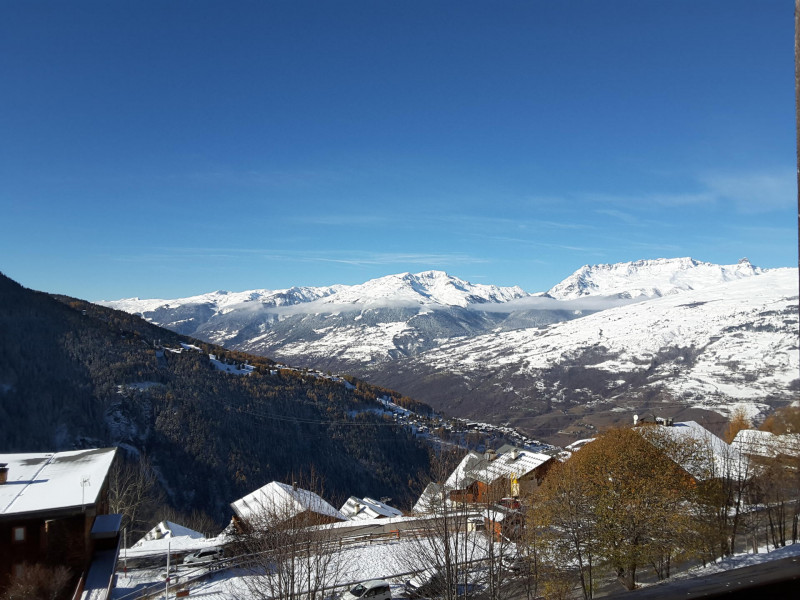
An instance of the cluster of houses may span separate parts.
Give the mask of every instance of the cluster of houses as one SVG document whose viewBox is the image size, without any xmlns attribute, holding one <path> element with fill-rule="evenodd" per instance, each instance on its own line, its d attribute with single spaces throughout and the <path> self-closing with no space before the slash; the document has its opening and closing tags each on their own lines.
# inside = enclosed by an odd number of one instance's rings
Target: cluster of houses
<svg viewBox="0 0 800 600">
<path fill-rule="evenodd" d="M 120 554 L 120 515 L 108 514 L 108 477 L 117 449 L 106 448 L 65 452 L 0 455 L 0 591 L 15 576 L 20 575 L 28 563 L 61 564 L 81 575 L 74 598 L 108 598 Z M 560 453 L 546 454 L 508 445 L 485 453 L 469 452 L 442 483 L 429 483 L 409 514 L 404 514 L 384 499 L 350 497 L 338 510 L 314 492 L 292 485 L 273 481 L 232 503 L 232 531 L 266 512 L 284 519 L 302 519 L 307 515 L 310 522 L 331 524 L 339 536 L 401 535 L 404 530 L 417 529 L 441 508 L 467 507 L 473 516 L 469 523 L 492 534 L 513 537 L 522 519 L 519 500 L 541 484 L 554 464 L 593 440 L 581 440 Z M 742 430 L 730 446 L 693 421 L 678 424 L 664 419 L 659 425 L 676 438 L 684 437 L 705 443 L 714 455 L 729 461 L 732 454 L 744 457 L 773 457 L 784 452 L 800 457 L 800 435 L 775 436 L 767 432 Z M 219 542 L 179 525 L 163 521 L 124 553 L 125 559 L 176 551 L 186 553 Z M 694 476 L 691 464 L 683 466 Z"/>
</svg>

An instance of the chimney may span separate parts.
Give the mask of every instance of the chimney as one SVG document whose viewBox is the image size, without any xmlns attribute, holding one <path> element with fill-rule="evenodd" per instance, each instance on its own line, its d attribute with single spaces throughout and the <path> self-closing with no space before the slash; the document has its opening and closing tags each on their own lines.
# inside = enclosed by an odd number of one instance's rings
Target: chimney
<svg viewBox="0 0 800 600">
<path fill-rule="evenodd" d="M 491 449 L 490 449 L 486 451 L 485 456 L 486 460 L 491 461 L 495 460 L 497 457 L 495 450 Z"/>
<path fill-rule="evenodd" d="M 513 448 L 510 453 L 510 456 L 512 460 L 516 460 L 519 456 L 519 451 L 517 448 Z"/>
<path fill-rule="evenodd" d="M 0 463 L 0 485 L 6 483 L 7 481 L 8 474 L 9 468 L 6 463 Z"/>
</svg>

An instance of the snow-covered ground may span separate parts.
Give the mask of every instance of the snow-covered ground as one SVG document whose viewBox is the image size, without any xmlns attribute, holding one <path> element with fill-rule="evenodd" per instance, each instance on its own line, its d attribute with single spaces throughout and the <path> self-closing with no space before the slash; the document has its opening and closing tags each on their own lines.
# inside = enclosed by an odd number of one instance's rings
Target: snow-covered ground
<svg viewBox="0 0 800 600">
<path fill-rule="evenodd" d="M 335 568 L 330 570 L 336 573 L 334 585 L 338 593 L 358 582 L 374 579 L 386 579 L 392 586 L 393 598 L 398 595 L 405 581 L 411 577 L 413 572 L 430 565 L 423 565 L 419 559 L 420 542 L 411 537 L 398 539 L 373 541 L 345 547 L 337 552 Z M 190 597 L 202 596 L 209 599 L 250 598 L 251 594 L 248 582 L 259 576 L 247 570 L 234 568 L 208 573 L 207 577 L 198 578 L 205 570 L 178 564 L 171 577 L 171 585 L 180 585 L 189 580 Z M 118 574 L 117 584 L 111 596 L 115 600 L 136 599 L 143 589 L 164 585 L 166 570 L 166 554 L 164 554 L 164 565 L 158 568 L 130 569 Z M 481 533 L 472 533 L 470 542 L 475 545 L 472 559 L 477 561 L 486 557 L 485 538 Z"/>
<path fill-rule="evenodd" d="M 397 597 L 402 590 L 403 582 L 411 578 L 410 572 L 419 567 L 419 542 L 409 537 L 405 539 L 373 541 L 343 548 L 337 554 L 336 581 L 337 591 L 341 591 L 354 583 L 371 579 L 386 579 L 391 584 L 393 597 Z M 190 597 L 202 596 L 211 600 L 233 598 L 251 598 L 251 593 L 247 582 L 257 576 L 243 569 L 234 569 L 206 572 L 204 568 L 178 566 L 172 573 L 171 585 L 180 585 L 189 580 Z M 741 554 L 717 561 L 704 567 L 697 567 L 677 573 L 666 582 L 704 576 L 718 572 L 759 564 L 792 556 L 800 556 L 800 543 L 767 552 L 762 546 L 757 554 Z M 113 600 L 126 600 L 136 598 L 143 588 L 152 589 L 165 584 L 166 560 L 164 556 L 164 565 L 158 568 L 144 569 L 132 569 L 118 573 L 117 585 L 112 594 Z M 479 550 L 473 558 L 479 559 L 486 555 Z M 474 534 L 479 545 L 483 534 Z"/>
<path fill-rule="evenodd" d="M 800 543 L 788 545 L 784 547 L 770 550 L 763 546 L 759 548 L 759 553 L 743 553 L 718 560 L 704 567 L 700 566 L 678 572 L 668 580 L 651 585 L 668 585 L 670 581 L 685 580 L 709 575 L 729 570 L 752 566 L 795 556 L 800 556 Z"/>
</svg>

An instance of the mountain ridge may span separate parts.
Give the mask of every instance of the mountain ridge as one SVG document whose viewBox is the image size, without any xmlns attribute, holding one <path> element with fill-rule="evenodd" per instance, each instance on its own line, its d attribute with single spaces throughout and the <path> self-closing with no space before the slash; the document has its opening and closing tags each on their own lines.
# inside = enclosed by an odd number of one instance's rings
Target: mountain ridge
<svg viewBox="0 0 800 600">
<path fill-rule="evenodd" d="M 552 418 L 561 425 L 524 429 L 532 436 L 555 443 L 565 442 L 547 436 L 565 429 L 567 421 L 558 411 L 574 412 L 574 422 L 588 419 L 577 405 L 593 403 L 610 412 L 609 401 L 619 397 L 615 385 L 645 405 L 660 397 L 677 409 L 703 404 L 684 395 L 707 395 L 706 410 L 723 415 L 734 402 L 745 402 L 755 417 L 791 398 L 794 358 L 770 364 L 766 333 L 776 334 L 781 356 L 788 357 L 796 346 L 796 269 L 760 269 L 744 259 L 733 265 L 716 265 L 686 257 L 583 266 L 546 293 L 530 294 L 518 288 L 476 287 L 438 271 L 388 276 L 356 286 L 346 286 L 336 293 L 305 304 L 275 309 L 249 303 L 247 309 L 204 315 L 188 306 L 144 314 L 149 319 L 175 323 L 176 330 L 231 347 L 315 368 L 351 373 L 418 398 L 454 416 L 485 418 L 488 405 L 494 418 L 514 422 L 514 409 L 532 417 Z M 696 371 L 681 369 L 680 360 L 708 365 L 718 360 L 723 366 L 702 385 Z M 625 357 L 626 366 L 616 380 L 603 363 L 613 364 L 616 355 Z M 641 332 L 635 337 L 616 326 L 614 321 Z M 764 334 L 758 343 L 743 344 L 755 332 Z M 665 364 L 682 375 L 665 377 Z M 700 336 L 701 325 L 718 328 Z M 738 298 L 738 308 L 725 299 L 731 294 Z M 724 305 L 733 307 L 721 317 L 717 308 Z M 736 286 L 749 287 L 750 292 L 739 293 Z M 536 340 L 549 340 L 547 348 Z M 587 424 L 601 424 L 601 418 Z"/>
<path fill-rule="evenodd" d="M 651 259 L 611 264 L 584 265 L 567 278 L 546 292 L 551 297 L 562 300 L 572 299 L 592 295 L 616 296 L 621 298 L 656 297 L 678 293 L 738 279 L 763 274 L 765 270 L 752 265 L 746 257 L 734 265 L 718 265 L 693 259 L 689 257 L 670 259 Z"/>
</svg>

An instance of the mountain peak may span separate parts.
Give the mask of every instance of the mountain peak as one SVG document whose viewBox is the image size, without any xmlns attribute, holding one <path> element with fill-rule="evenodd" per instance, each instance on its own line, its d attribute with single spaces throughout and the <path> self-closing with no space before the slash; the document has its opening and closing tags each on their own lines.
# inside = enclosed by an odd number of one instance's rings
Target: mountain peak
<svg viewBox="0 0 800 600">
<path fill-rule="evenodd" d="M 625 298 L 656 297 L 707 287 L 724 282 L 760 274 L 762 270 L 752 266 L 747 259 L 742 259 L 735 265 L 720 265 L 699 261 L 689 257 L 648 259 L 613 264 L 585 265 L 576 271 L 569 277 L 549 290 L 548 295 L 563 300 L 587 296 L 616 296 Z"/>
<path fill-rule="evenodd" d="M 325 303 L 362 304 L 379 304 L 383 305 L 400 304 L 458 306 L 465 307 L 471 304 L 500 303 L 529 295 L 517 287 L 502 287 L 491 285 L 473 284 L 438 270 L 430 270 L 417 273 L 404 273 L 386 276 L 370 280 L 362 284 L 351 286 L 344 286 L 337 293 L 326 298 Z"/>
</svg>

